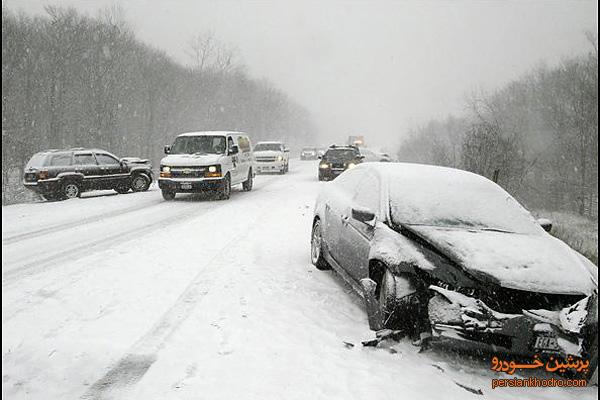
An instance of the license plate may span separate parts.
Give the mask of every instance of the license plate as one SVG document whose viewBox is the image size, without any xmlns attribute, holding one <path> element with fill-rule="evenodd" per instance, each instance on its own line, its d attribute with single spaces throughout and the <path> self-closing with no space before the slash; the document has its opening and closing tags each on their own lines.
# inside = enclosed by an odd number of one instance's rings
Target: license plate
<svg viewBox="0 0 600 400">
<path fill-rule="evenodd" d="M 181 189 L 185 190 L 189 190 L 192 189 L 192 184 L 190 183 L 181 183 L 180 185 Z"/>
<path fill-rule="evenodd" d="M 554 337 L 537 337 L 536 340 L 534 348 L 537 350 L 556 351 L 560 351 L 560 347 L 559 347 L 557 339 Z"/>
</svg>

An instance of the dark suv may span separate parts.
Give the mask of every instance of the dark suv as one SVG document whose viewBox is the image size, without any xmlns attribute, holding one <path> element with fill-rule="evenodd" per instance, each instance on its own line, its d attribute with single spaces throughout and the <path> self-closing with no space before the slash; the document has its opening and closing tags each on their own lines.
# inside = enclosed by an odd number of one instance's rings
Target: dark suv
<svg viewBox="0 0 600 400">
<path fill-rule="evenodd" d="M 120 159 L 107 151 L 96 149 L 75 148 L 66 150 L 49 150 L 37 153 L 33 156 L 25 167 L 23 182 L 25 187 L 41 195 L 47 200 L 65 199 L 79 197 L 82 192 L 90 190 L 113 189 L 119 193 L 125 193 L 130 190 L 137 191 L 144 191 L 148 189 L 152 181 L 153 176 L 150 163 L 146 160 L 135 158 L 126 158 Z"/>
<path fill-rule="evenodd" d="M 358 147 L 352 146 L 340 146 L 332 145 L 327 150 L 322 157 L 319 157 L 321 160 L 319 164 L 319 174 L 318 172 L 319 181 L 327 180 L 332 180 L 347 169 L 350 169 L 361 163 L 364 157 L 359 151 Z"/>
</svg>

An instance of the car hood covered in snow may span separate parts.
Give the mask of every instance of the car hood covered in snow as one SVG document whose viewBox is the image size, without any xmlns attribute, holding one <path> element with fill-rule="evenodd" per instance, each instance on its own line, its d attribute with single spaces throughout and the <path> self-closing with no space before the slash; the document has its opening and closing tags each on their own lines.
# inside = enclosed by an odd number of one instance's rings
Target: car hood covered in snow
<svg viewBox="0 0 600 400">
<path fill-rule="evenodd" d="M 217 154 L 173 154 L 165 157 L 161 160 L 161 165 L 180 167 L 201 166 L 205 166 L 214 164 L 218 164 L 222 160 L 223 155 Z"/>
<path fill-rule="evenodd" d="M 282 154 L 283 153 L 282 151 L 266 150 L 264 151 L 254 151 L 253 153 L 255 157 L 277 157 L 277 156 Z"/>
<path fill-rule="evenodd" d="M 466 269 L 468 273 L 481 280 L 495 282 L 506 288 L 553 294 L 591 294 L 597 287 L 597 267 L 561 241 L 546 233 L 536 234 L 519 234 L 495 231 L 413 225 L 408 228 L 454 262 Z"/>
</svg>

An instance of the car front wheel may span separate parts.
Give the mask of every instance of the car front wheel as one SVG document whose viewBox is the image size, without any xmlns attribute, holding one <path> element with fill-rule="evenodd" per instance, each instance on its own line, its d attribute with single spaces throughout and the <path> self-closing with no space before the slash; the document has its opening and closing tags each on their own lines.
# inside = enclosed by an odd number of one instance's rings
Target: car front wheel
<svg viewBox="0 0 600 400">
<path fill-rule="evenodd" d="M 320 220 L 317 219 L 313 225 L 311 237 L 311 260 L 312 264 L 316 266 L 317 269 L 322 270 L 327 270 L 332 269 L 328 263 L 323 256 L 323 241 L 322 236 L 321 225 Z"/>
<path fill-rule="evenodd" d="M 134 177 L 131 182 L 131 187 L 134 192 L 147 191 L 150 185 L 150 181 L 149 177 L 144 174 L 139 174 L 135 176 Z"/>
</svg>

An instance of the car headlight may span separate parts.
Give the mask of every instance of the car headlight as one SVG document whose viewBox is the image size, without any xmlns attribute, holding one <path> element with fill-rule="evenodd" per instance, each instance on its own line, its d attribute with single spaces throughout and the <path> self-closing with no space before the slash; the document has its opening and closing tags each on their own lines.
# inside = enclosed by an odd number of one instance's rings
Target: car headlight
<svg viewBox="0 0 600 400">
<path fill-rule="evenodd" d="M 162 172 L 170 172 L 171 168 L 168 166 L 162 166 Z"/>
<path fill-rule="evenodd" d="M 279 155 L 277 158 L 277 161 L 283 161 L 283 156 Z"/>
<path fill-rule="evenodd" d="M 325 163 L 323 163 L 319 165 L 319 168 L 324 169 L 325 169 L 329 168 L 329 164 Z"/>
<path fill-rule="evenodd" d="M 348 165 L 347 163 L 347 168 L 350 169 L 354 168 L 355 166 L 356 168 L 356 164 L 354 163 L 349 163 Z"/>
<path fill-rule="evenodd" d="M 209 166 L 208 169 L 209 172 L 212 173 L 217 172 L 217 167 L 215 166 Z"/>
</svg>

